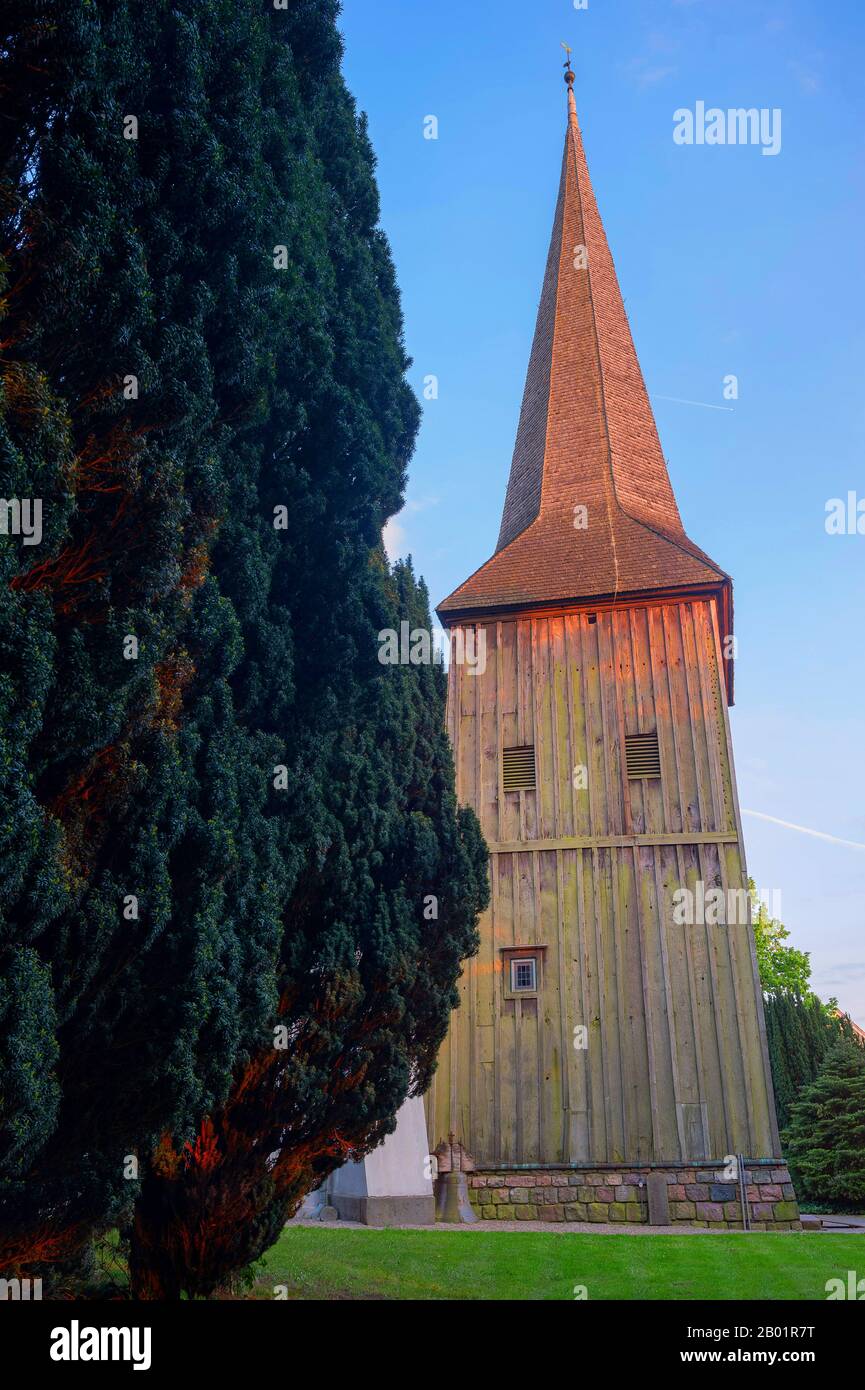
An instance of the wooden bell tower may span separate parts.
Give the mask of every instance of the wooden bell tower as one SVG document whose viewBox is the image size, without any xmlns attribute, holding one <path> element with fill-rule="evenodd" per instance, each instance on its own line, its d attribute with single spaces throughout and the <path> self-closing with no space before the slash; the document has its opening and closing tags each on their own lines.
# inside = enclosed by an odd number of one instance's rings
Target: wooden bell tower
<svg viewBox="0 0 865 1390">
<path fill-rule="evenodd" d="M 567 126 L 560 187 L 496 554 L 442 603 L 437 613 L 475 660 L 451 661 L 448 712 L 460 800 L 477 812 L 491 851 L 491 906 L 481 922 L 481 951 L 464 969 L 461 1007 L 455 1011 L 428 1102 L 431 1143 L 453 1131 L 487 1172 L 560 1168 L 669 1168 L 722 1163 L 731 1154 L 778 1165 L 780 1154 L 752 932 L 741 892 L 747 881 L 727 710 L 733 691 L 731 579 L 684 533 L 587 168 L 569 68 Z M 739 905 L 719 924 L 700 920 L 700 885 Z M 697 920 L 676 921 L 678 902 Z"/>
</svg>

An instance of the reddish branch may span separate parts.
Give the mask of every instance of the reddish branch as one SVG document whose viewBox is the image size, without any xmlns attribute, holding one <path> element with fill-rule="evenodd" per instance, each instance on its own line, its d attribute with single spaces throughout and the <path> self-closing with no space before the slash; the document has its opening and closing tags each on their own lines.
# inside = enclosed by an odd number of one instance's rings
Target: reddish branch
<svg viewBox="0 0 865 1390">
<path fill-rule="evenodd" d="M 366 1066 L 349 1066 L 347 1050 L 330 1056 L 332 1031 L 321 1032 L 310 1012 L 303 1028 L 293 1033 L 288 1050 L 265 1045 L 238 1072 L 226 1104 L 203 1121 L 194 1139 L 181 1146 L 165 1134 L 153 1155 L 135 1212 L 130 1267 L 134 1297 L 141 1299 L 178 1299 L 182 1291 L 206 1296 L 225 1283 L 232 1273 L 258 1256 L 269 1241 L 267 1230 L 293 1213 L 306 1193 L 318 1185 L 329 1172 L 383 1137 L 382 1133 L 351 1135 L 337 1127 L 327 1130 L 310 1117 L 294 1092 L 294 1074 L 318 1064 L 327 1067 L 326 1093 L 332 1099 L 363 1084 Z M 351 1032 L 354 1045 L 387 1022 L 384 1014 L 358 1016 Z M 353 1010 L 355 995 L 349 980 L 340 994 L 342 1015 Z M 278 1014 L 283 1017 L 297 1006 L 294 988 L 283 993 Z"/>
<path fill-rule="evenodd" d="M 184 693 L 194 676 L 196 668 L 188 653 L 183 650 L 158 663 L 154 669 L 157 681 L 158 693 L 157 701 L 152 720 L 153 726 L 174 734 L 178 729 Z"/>
</svg>

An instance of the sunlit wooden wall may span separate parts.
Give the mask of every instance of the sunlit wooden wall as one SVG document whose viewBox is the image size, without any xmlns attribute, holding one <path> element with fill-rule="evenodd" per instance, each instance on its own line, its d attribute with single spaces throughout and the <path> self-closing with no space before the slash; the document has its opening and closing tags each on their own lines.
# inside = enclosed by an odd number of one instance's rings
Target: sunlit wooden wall
<svg viewBox="0 0 865 1390">
<path fill-rule="evenodd" d="M 451 661 L 448 715 L 460 801 L 475 808 L 491 850 L 492 905 L 481 922 L 481 952 L 465 966 L 461 996 L 427 1104 L 432 1145 L 452 1129 L 480 1163 L 632 1162 L 775 1155 L 778 1147 L 751 930 L 748 924 L 675 925 L 672 896 L 678 886 L 743 887 L 744 861 L 713 601 L 694 598 L 644 606 L 528 616 L 484 625 L 485 671 Z M 539 998 L 505 998 L 501 949 L 543 945 Z M 657 730 L 662 776 L 633 781 L 625 776 L 624 736 Z M 503 792 L 501 749 L 526 744 L 535 744 L 537 791 Z M 587 1027 L 588 1047 L 574 1047 L 575 1028 Z"/>
</svg>

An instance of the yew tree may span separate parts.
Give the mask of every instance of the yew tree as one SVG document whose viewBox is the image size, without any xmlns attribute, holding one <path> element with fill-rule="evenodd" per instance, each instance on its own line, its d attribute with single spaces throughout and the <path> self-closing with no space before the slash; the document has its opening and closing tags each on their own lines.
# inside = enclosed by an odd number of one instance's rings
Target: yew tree
<svg viewBox="0 0 865 1390">
<path fill-rule="evenodd" d="M 419 413 L 407 382 L 398 289 L 381 229 L 369 137 L 342 79 L 336 0 L 274 7 L 251 0 L 10 0 L 0 34 L 0 220 L 3 236 L 0 366 L 0 494 L 42 502 L 41 541 L 3 535 L 0 616 L 2 759 L 0 977 L 0 1269 L 28 1273 L 66 1266 L 106 1226 L 133 1221 L 135 1284 L 144 1297 L 208 1288 L 266 1244 L 303 1188 L 346 1152 L 361 1152 L 386 1131 L 403 1096 L 426 1085 L 486 889 L 483 846 L 473 817 L 455 809 L 438 668 L 383 668 L 376 635 L 408 609 L 428 620 L 426 596 L 407 569 L 391 574 L 379 548 L 382 525 L 400 506 Z M 230 1240 L 208 1246 L 215 1211 L 235 1214 Z M 197 1232 L 187 1269 L 177 1255 L 189 1230 Z M 423 918 L 426 897 L 439 898 L 438 919 Z"/>
</svg>

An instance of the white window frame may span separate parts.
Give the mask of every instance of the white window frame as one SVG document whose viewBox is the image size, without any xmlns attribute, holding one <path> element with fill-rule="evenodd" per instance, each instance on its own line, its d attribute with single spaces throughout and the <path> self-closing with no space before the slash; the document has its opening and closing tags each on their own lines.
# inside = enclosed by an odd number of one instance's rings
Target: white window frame
<svg viewBox="0 0 865 1390">
<path fill-rule="evenodd" d="M 515 955 L 510 956 L 510 992 L 515 995 L 523 995 L 536 994 L 538 990 L 538 961 L 536 955 Z M 531 969 L 531 983 L 527 985 L 518 985 L 517 980 L 517 968 L 521 965 L 529 965 Z"/>
</svg>

